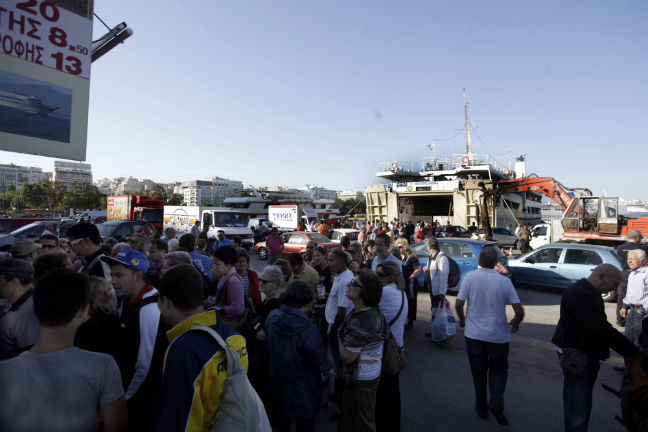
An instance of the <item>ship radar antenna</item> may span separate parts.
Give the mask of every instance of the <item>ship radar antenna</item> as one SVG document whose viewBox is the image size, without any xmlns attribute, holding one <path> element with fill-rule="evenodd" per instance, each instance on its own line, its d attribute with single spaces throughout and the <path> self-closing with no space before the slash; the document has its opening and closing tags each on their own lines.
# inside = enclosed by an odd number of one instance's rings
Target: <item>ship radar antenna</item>
<svg viewBox="0 0 648 432">
<path fill-rule="evenodd" d="M 463 91 L 464 95 L 464 102 L 465 120 L 466 142 L 466 153 L 469 158 L 472 158 L 472 150 L 470 132 L 470 126 L 468 114 L 468 104 L 466 94 L 466 90 L 464 87 Z"/>
</svg>

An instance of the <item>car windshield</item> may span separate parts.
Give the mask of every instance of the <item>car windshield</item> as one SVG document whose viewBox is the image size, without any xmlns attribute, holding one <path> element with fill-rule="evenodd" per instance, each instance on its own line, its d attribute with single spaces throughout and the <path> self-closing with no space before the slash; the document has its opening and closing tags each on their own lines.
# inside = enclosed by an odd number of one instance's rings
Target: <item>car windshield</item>
<svg viewBox="0 0 648 432">
<path fill-rule="evenodd" d="M 309 233 L 309 236 L 310 240 L 313 240 L 319 243 L 329 243 L 332 241 L 331 240 L 319 233 Z"/>
<path fill-rule="evenodd" d="M 43 224 L 35 221 L 34 223 L 32 223 L 22 227 L 15 230 L 10 234 L 12 234 L 16 236 L 27 235 L 29 234 L 37 228 Z"/>
<path fill-rule="evenodd" d="M 163 211 L 160 209 L 146 209 L 142 211 L 141 221 L 142 220 L 151 223 L 162 223 L 163 221 Z"/>
<path fill-rule="evenodd" d="M 213 212 L 214 222 L 213 220 L 213 225 L 217 227 L 244 227 L 244 217 L 242 213 L 226 212 Z"/>
<path fill-rule="evenodd" d="M 111 237 L 116 230 L 118 226 L 118 224 L 103 223 L 104 224 L 100 224 L 96 225 L 96 226 L 99 231 L 100 235 L 103 238 Z"/>
</svg>

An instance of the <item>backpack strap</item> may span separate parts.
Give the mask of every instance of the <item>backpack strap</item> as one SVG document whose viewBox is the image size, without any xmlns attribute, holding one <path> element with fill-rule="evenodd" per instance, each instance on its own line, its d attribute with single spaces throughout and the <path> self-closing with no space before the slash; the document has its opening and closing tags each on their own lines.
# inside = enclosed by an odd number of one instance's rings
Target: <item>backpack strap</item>
<svg viewBox="0 0 648 432">
<path fill-rule="evenodd" d="M 238 357 L 238 356 L 233 353 L 229 346 L 222 338 L 219 333 L 210 327 L 206 326 L 196 326 L 189 330 L 192 331 L 200 331 L 209 334 L 224 351 L 226 356 L 227 365 L 227 369 L 228 375 L 232 375 L 240 372 L 245 373 Z"/>
</svg>

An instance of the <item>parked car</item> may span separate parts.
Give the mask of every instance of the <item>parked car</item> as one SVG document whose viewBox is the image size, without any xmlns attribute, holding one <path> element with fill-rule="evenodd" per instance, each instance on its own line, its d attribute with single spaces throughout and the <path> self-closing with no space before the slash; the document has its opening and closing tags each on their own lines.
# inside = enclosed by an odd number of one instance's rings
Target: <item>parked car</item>
<svg viewBox="0 0 648 432">
<path fill-rule="evenodd" d="M 568 243 L 556 243 L 545 245 L 518 258 L 509 260 L 509 268 L 515 284 L 543 287 L 561 290 L 565 289 L 574 282 L 582 278 L 587 278 L 596 266 L 603 263 L 610 263 L 621 270 L 622 266 L 614 248 L 610 247 Z M 602 295 L 604 300 L 610 302 L 615 301 L 616 295 L 615 290 Z"/>
<path fill-rule="evenodd" d="M 44 221 L 34 222 L 17 229 L 7 234 L 0 236 L 0 251 L 7 251 L 15 243 L 22 241 L 37 241 L 42 235 L 45 229 L 45 226 L 51 224 L 55 226 L 57 230 L 62 221 L 58 220 L 50 220 Z M 64 221 L 71 226 L 75 224 L 74 222 Z"/>
<path fill-rule="evenodd" d="M 512 247 L 515 249 L 517 249 L 516 245 L 518 240 L 518 237 L 511 233 L 508 229 L 504 228 L 495 227 L 490 229 L 492 229 L 493 236 L 492 240 L 496 242 L 498 247 Z"/>
<path fill-rule="evenodd" d="M 126 236 L 132 234 L 142 234 L 148 236 L 152 235 L 154 231 L 153 227 L 150 223 L 142 221 L 109 221 L 96 225 L 102 238 L 105 239 L 109 237 L 113 237 L 120 241 L 125 240 Z"/>
<path fill-rule="evenodd" d="M 462 277 L 478 268 L 478 258 L 483 248 L 490 247 L 495 248 L 498 253 L 500 264 L 507 265 L 508 258 L 498 249 L 495 242 L 475 239 L 461 238 L 438 238 L 439 244 L 442 252 L 456 261 L 460 268 Z M 417 256 L 420 264 L 422 268 L 427 265 L 429 257 L 429 252 L 423 241 L 410 246 Z M 429 291 L 429 278 L 425 278 L 427 273 L 420 272 L 417 281 L 419 287 L 424 287 Z M 453 289 L 458 291 L 461 282 L 461 278 L 459 284 Z"/>
<path fill-rule="evenodd" d="M 339 244 L 342 237 L 349 237 L 351 244 L 357 243 L 360 231 L 355 229 L 333 229 L 330 233 L 330 240 L 334 242 Z"/>
<path fill-rule="evenodd" d="M 284 248 L 282 252 L 282 257 L 286 257 L 294 252 L 303 253 L 305 252 L 307 243 L 312 240 L 316 241 L 318 245 L 324 247 L 329 251 L 334 248 L 337 244 L 321 234 L 317 232 L 306 232 L 292 231 L 282 235 L 285 241 Z M 260 260 L 266 260 L 268 256 L 268 252 L 266 242 L 265 241 L 255 244 L 255 250 Z"/>
<path fill-rule="evenodd" d="M 461 226 L 450 226 L 446 225 L 437 230 L 436 237 L 460 237 L 469 238 L 471 235 L 468 230 Z"/>
</svg>

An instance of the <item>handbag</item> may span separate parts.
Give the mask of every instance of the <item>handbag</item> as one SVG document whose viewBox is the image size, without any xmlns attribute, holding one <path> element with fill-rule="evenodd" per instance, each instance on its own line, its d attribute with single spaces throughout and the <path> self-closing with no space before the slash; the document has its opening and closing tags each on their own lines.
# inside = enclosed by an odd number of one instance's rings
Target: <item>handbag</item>
<svg viewBox="0 0 648 432">
<path fill-rule="evenodd" d="M 562 348 L 563 352 L 559 357 L 561 369 L 573 375 L 579 376 L 583 376 L 590 368 L 592 361 L 586 354 L 573 348 Z"/>
<path fill-rule="evenodd" d="M 390 334 L 387 340 L 385 341 L 383 350 L 382 367 L 383 372 L 393 375 L 397 374 L 407 365 L 405 354 L 396 341 L 390 330 Z M 401 290 L 402 296 L 402 302 L 398 314 L 389 322 L 389 327 L 395 323 L 400 316 L 403 310 L 405 301 L 405 294 Z"/>
</svg>

